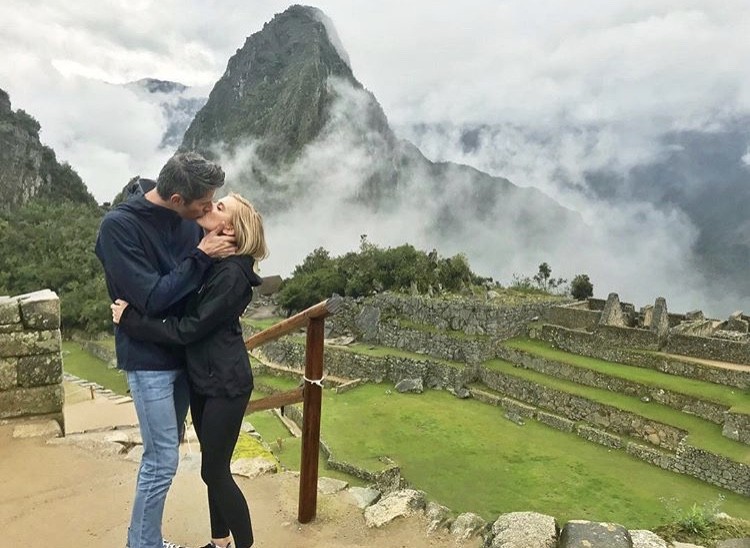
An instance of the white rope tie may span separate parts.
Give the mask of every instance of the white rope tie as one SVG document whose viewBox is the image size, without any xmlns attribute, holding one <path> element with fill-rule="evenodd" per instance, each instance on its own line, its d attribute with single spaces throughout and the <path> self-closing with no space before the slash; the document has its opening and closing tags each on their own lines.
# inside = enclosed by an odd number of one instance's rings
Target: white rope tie
<svg viewBox="0 0 750 548">
<path fill-rule="evenodd" d="M 324 389 L 323 382 L 326 377 L 324 374 L 321 378 L 316 380 L 310 379 L 303 375 L 303 380 L 309 383 L 314 384 Z"/>
</svg>

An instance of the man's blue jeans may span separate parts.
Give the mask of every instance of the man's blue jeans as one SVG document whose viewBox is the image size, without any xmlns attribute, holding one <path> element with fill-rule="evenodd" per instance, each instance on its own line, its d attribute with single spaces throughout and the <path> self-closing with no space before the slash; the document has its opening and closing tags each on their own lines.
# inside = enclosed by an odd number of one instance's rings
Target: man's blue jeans
<svg viewBox="0 0 750 548">
<path fill-rule="evenodd" d="M 139 470 L 130 526 L 128 530 L 128 548 L 162 548 L 162 518 L 167 493 L 177 469 L 179 458 L 179 441 L 189 404 L 187 377 L 184 370 L 151 371 L 147 370 L 127 371 L 127 378 L 139 422 L 144 451 Z"/>
</svg>

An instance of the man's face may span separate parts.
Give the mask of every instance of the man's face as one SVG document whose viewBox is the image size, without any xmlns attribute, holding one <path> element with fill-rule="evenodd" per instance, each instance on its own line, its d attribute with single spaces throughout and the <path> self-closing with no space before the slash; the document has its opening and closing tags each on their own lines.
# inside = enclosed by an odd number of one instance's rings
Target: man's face
<svg viewBox="0 0 750 548">
<path fill-rule="evenodd" d="M 170 198 L 175 210 L 183 219 L 190 220 L 198 219 L 211 211 L 213 207 L 213 202 L 214 190 L 211 190 L 203 196 L 187 204 L 181 195 L 175 194 Z"/>
</svg>

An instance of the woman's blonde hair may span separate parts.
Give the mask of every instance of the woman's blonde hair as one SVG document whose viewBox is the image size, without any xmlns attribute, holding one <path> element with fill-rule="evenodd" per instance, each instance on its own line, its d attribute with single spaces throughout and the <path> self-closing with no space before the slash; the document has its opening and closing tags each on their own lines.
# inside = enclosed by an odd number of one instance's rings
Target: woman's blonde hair
<svg viewBox="0 0 750 548">
<path fill-rule="evenodd" d="M 237 201 L 238 205 L 231 214 L 231 221 L 234 228 L 238 255 L 250 255 L 257 261 L 265 259 L 269 254 L 265 239 L 262 216 L 257 212 L 252 203 L 236 193 L 231 193 L 228 195 Z"/>
</svg>

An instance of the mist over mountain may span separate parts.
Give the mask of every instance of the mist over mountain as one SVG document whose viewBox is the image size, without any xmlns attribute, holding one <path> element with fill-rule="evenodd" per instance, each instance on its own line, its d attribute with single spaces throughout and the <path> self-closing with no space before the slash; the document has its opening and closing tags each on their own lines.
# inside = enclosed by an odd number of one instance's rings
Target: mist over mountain
<svg viewBox="0 0 750 548">
<path fill-rule="evenodd" d="M 510 278 L 513 272 L 534 271 L 541 261 L 563 256 L 586 231 L 577 213 L 563 207 L 537 189 L 518 187 L 505 178 L 495 177 L 471 167 L 450 162 L 431 162 L 410 142 L 396 138 L 378 101 L 355 77 L 333 27 L 322 12 L 314 8 L 293 6 L 264 25 L 262 30 L 250 36 L 234 56 L 185 134 L 181 150 L 196 150 L 220 160 L 227 172 L 227 186 L 252 198 L 266 216 L 272 246 L 281 249 L 282 257 L 272 256 L 268 268 L 288 273 L 312 248 L 323 246 L 335 253 L 355 248 L 362 233 L 380 245 L 397 245 L 408 242 L 425 249 L 437 248 L 441 253 L 465 253 L 480 274 Z M 524 249 L 523 260 L 517 250 Z"/>
<path fill-rule="evenodd" d="M 750 260 L 750 221 L 747 216 L 750 205 L 750 170 L 748 151 L 750 141 L 749 118 L 734 120 L 714 131 L 688 131 L 672 132 L 661 136 L 664 152 L 652 162 L 637 165 L 623 173 L 604 170 L 593 171 L 586 175 L 587 192 L 613 204 L 635 201 L 647 202 L 662 210 L 676 208 L 685 213 L 699 232 L 692 248 L 701 271 L 712 280 L 716 298 L 728 289 L 750 297 L 750 277 L 746 274 Z"/>
<path fill-rule="evenodd" d="M 659 280 L 666 273 L 675 285 L 670 293 L 675 295 L 674 302 L 686 307 L 701 306 L 719 315 L 750 306 L 750 281 L 745 272 L 750 260 L 750 242 L 745 211 L 750 203 L 749 132 L 746 117 L 718 117 L 710 126 L 655 133 L 651 136 L 635 135 L 620 127 L 614 128 L 594 124 L 584 127 L 561 123 L 548 128 L 490 125 L 415 124 L 398 128 L 398 132 L 416 142 L 430 157 L 468 162 L 492 173 L 502 172 L 524 177 L 560 201 L 581 212 L 587 220 L 607 214 L 610 221 L 623 217 L 630 225 L 611 242 L 621 242 L 620 251 L 634 256 L 643 264 L 643 275 Z M 648 239 L 652 242 L 648 255 L 638 251 Z M 654 266 L 669 257 L 672 264 L 656 270 Z"/>
<path fill-rule="evenodd" d="M 39 137 L 40 125 L 31 115 L 20 109 L 14 111 L 11 106 L 10 96 L 0 88 L 0 189 L 3 199 L 0 203 L 0 209 L 12 210 L 22 206 L 32 200 L 44 198 L 56 201 L 69 200 L 75 202 L 92 204 L 96 203 L 78 174 L 67 164 L 58 162 L 54 151 L 41 143 Z"/>
<path fill-rule="evenodd" d="M 161 141 L 160 148 L 174 149 L 182 142 L 185 132 L 197 113 L 206 103 L 207 98 L 189 87 L 181 83 L 150 78 L 146 78 L 125 84 L 126 88 L 132 90 L 148 102 L 158 105 L 161 109 L 167 124 Z"/>
</svg>

